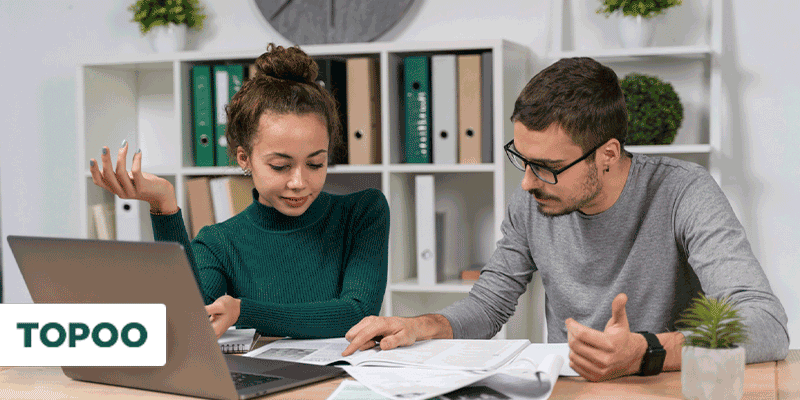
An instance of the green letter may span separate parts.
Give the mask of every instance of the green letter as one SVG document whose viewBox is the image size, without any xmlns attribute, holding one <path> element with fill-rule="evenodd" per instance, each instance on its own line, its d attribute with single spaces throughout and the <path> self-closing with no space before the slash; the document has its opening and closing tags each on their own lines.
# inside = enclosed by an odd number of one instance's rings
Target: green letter
<svg viewBox="0 0 800 400">
<path fill-rule="evenodd" d="M 48 347 L 58 347 L 63 344 L 66 339 L 66 332 L 64 328 L 59 324 L 55 322 L 51 322 L 43 326 L 40 332 L 40 338 L 43 344 Z M 58 333 L 59 336 L 57 340 L 53 341 L 50 341 L 47 336 L 47 332 L 52 329 L 55 329 Z"/>
<path fill-rule="evenodd" d="M 38 329 L 38 323 L 17 323 L 17 329 L 24 329 L 24 347 L 29 348 L 31 347 L 32 335 L 32 329 Z"/>
<path fill-rule="evenodd" d="M 118 332 L 114 326 L 109 323 L 106 322 L 98 324 L 93 330 L 92 333 L 92 337 L 95 344 L 100 347 L 110 347 L 117 341 L 118 337 Z M 103 342 L 100 340 L 99 333 L 102 329 L 108 329 L 111 334 L 111 338 L 107 342 Z"/>
<path fill-rule="evenodd" d="M 75 347 L 77 341 L 86 339 L 89 335 L 90 331 L 87 325 L 82 323 L 70 323 L 69 326 L 70 332 L 70 336 L 69 340 L 70 342 L 69 347 Z M 79 334 L 76 333 L 79 328 L 82 332 Z"/>
<path fill-rule="evenodd" d="M 121 334 L 121 338 L 125 345 L 129 347 L 139 347 L 144 344 L 147 338 L 147 332 L 145 328 L 141 323 L 132 322 L 123 327 Z M 129 337 L 129 332 L 133 329 L 138 330 L 140 335 L 139 340 L 135 342 L 131 341 Z"/>
</svg>

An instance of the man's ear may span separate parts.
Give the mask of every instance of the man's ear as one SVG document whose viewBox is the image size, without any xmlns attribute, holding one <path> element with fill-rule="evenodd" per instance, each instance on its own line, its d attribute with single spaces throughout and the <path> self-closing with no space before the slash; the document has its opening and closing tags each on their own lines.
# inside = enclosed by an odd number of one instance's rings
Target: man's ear
<svg viewBox="0 0 800 400">
<path fill-rule="evenodd" d="M 621 160 L 621 143 L 615 138 L 611 138 L 597 150 L 595 156 L 598 168 L 599 169 L 604 171 Z"/>
</svg>

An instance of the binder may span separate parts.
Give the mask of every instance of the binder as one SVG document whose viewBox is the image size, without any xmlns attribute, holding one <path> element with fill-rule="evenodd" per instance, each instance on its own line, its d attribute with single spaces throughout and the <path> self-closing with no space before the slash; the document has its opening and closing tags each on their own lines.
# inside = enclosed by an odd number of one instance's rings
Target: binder
<svg viewBox="0 0 800 400">
<path fill-rule="evenodd" d="M 319 69 L 317 83 L 332 94 L 337 103 L 338 115 L 342 125 L 342 133 L 348 132 L 347 103 L 347 69 L 346 62 L 342 60 L 332 59 L 316 59 Z M 340 148 L 332 149 L 329 165 L 343 164 L 348 162 L 347 153 L 348 134 L 342 135 L 343 141 Z"/>
<path fill-rule="evenodd" d="M 415 206 L 416 228 L 416 251 L 418 284 L 423 285 L 432 285 L 436 284 L 437 271 L 436 270 L 437 263 L 436 234 L 435 228 L 436 217 L 435 208 L 434 175 L 417 175 L 415 178 Z"/>
<path fill-rule="evenodd" d="M 217 340 L 222 352 L 227 354 L 238 353 L 245 353 L 251 351 L 253 347 L 261 336 L 254 328 L 238 329 L 232 326 Z"/>
<path fill-rule="evenodd" d="M 140 200 L 124 199 L 115 196 L 115 222 L 116 240 L 125 241 L 141 241 L 141 235 Z"/>
<path fill-rule="evenodd" d="M 114 208 L 109 204 L 105 204 L 101 203 L 91 206 L 91 209 L 94 222 L 96 237 L 101 240 L 115 240 Z"/>
<path fill-rule="evenodd" d="M 209 66 L 196 65 L 192 67 L 193 132 L 194 154 L 195 166 L 213 166 L 215 161 L 213 141 L 214 135 L 214 120 L 213 103 L 211 83 L 211 70 Z"/>
<path fill-rule="evenodd" d="M 215 223 L 223 222 L 244 210 L 248 206 L 252 203 L 252 190 L 254 186 L 251 178 L 238 176 L 235 177 L 228 176 L 210 179 L 209 184 L 210 189 Z"/>
<path fill-rule="evenodd" d="M 481 73 L 481 54 L 470 54 L 468 55 L 459 55 L 457 59 L 458 69 L 458 119 L 459 163 L 480 163 L 482 159 L 482 132 L 483 128 L 481 102 L 482 98 L 481 89 L 482 84 Z"/>
<path fill-rule="evenodd" d="M 215 73 L 216 115 L 217 119 L 215 133 L 215 166 L 228 166 L 230 161 L 227 152 L 228 145 L 225 135 L 227 124 L 227 116 L 225 109 L 232 98 L 241 89 L 244 79 L 244 66 L 240 64 L 234 64 L 230 65 L 218 65 L 214 67 Z"/>
<path fill-rule="evenodd" d="M 348 150 L 348 164 L 377 164 L 381 162 L 380 151 L 381 130 L 380 125 L 380 106 L 378 65 L 376 60 L 368 57 L 348 58 L 346 62 L 347 70 L 347 84 Z"/>
<path fill-rule="evenodd" d="M 192 238 L 196 237 L 202 227 L 214 224 L 215 220 L 212 199 L 211 200 L 210 178 L 206 177 L 195 177 L 187 180 L 186 184 L 189 209 L 189 212 Z"/>
<path fill-rule="evenodd" d="M 458 112 L 456 55 L 451 54 L 440 54 L 431 57 L 431 96 L 432 138 L 433 164 L 456 164 L 458 160 L 457 145 L 458 129 L 457 122 Z"/>
<path fill-rule="evenodd" d="M 406 163 L 431 163 L 431 121 L 430 62 L 428 56 L 413 56 L 404 58 L 405 122 L 405 155 Z"/>
<path fill-rule="evenodd" d="M 482 112 L 481 159 L 482 163 L 492 163 L 493 161 L 493 106 L 493 82 L 492 53 L 488 51 L 481 54 L 481 91 L 482 99 L 481 108 Z"/>
</svg>

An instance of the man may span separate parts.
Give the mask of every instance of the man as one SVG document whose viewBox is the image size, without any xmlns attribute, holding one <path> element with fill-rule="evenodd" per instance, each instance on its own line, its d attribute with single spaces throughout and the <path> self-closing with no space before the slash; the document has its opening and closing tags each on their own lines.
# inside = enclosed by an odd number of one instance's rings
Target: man
<svg viewBox="0 0 800 400">
<path fill-rule="evenodd" d="M 675 322 L 699 291 L 716 298 L 728 296 L 737 303 L 751 339 L 745 344 L 747 363 L 783 359 L 788 353 L 787 317 L 750 248 L 743 229 L 718 185 L 702 167 L 675 159 L 626 153 L 623 146 L 628 132 L 625 100 L 614 71 L 588 58 L 561 59 L 535 76 L 517 99 L 513 113 L 514 139 L 504 147 L 511 163 L 525 172 L 520 188 L 511 197 L 497 248 L 468 296 L 438 313 L 411 318 L 366 317 L 345 335 L 351 343 L 343 355 L 378 344 L 385 350 L 432 338 L 491 338 L 513 313 L 518 299 L 537 270 L 542 276 L 545 292 L 549 342 L 569 342 L 569 365 L 589 381 L 600 381 L 632 374 L 650 375 L 680 368 L 683 333 L 676 331 Z"/>
</svg>

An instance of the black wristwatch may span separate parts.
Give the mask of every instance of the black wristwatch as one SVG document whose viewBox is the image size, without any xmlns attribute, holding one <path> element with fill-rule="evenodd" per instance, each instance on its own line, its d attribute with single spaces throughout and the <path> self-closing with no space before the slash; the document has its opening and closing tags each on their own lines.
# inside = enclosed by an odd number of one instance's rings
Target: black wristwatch
<svg viewBox="0 0 800 400">
<path fill-rule="evenodd" d="M 648 332 L 636 332 L 643 335 L 647 341 L 648 347 L 643 359 L 638 375 L 645 376 L 649 376 L 656 375 L 662 372 L 666 355 L 666 351 L 661 344 L 656 335 Z"/>
</svg>

